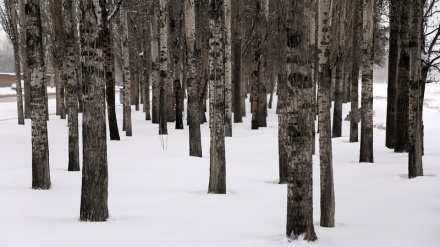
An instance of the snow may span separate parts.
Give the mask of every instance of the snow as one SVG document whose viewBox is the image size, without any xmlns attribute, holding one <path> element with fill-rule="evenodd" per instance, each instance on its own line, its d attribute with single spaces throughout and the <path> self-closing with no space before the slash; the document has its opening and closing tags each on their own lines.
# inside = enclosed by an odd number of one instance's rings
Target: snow
<svg viewBox="0 0 440 247">
<path fill-rule="evenodd" d="M 315 229 L 319 240 L 315 243 L 309 243 L 299 240 L 290 244 L 284 236 L 286 219 L 286 185 L 278 185 L 277 117 L 273 109 L 268 110 L 268 127 L 257 130 L 250 130 L 250 116 L 244 118 L 244 123 L 233 124 L 233 138 L 226 138 L 227 182 L 227 195 L 207 194 L 209 170 L 209 129 L 207 124 L 202 126 L 203 158 L 188 157 L 188 129 L 175 131 L 173 122 L 168 124 L 169 135 L 159 138 L 158 126 L 144 120 L 143 112 L 132 111 L 133 121 L 133 137 L 125 137 L 121 129 L 122 106 L 118 104 L 117 109 L 121 138 L 120 142 L 108 141 L 109 189 L 109 203 L 110 219 L 106 222 L 94 223 L 78 221 L 80 204 L 81 172 L 67 172 L 67 122 L 54 115 L 54 100 L 50 100 L 49 140 L 52 187 L 48 192 L 31 190 L 31 137 L 30 121 L 26 120 L 26 126 L 17 126 L 15 102 L 0 103 L 0 243 L 1 247 L 114 246 L 251 246 L 256 247 L 302 245 L 337 247 L 368 246 L 431 247 L 440 246 L 440 163 L 439 140 L 437 136 L 440 130 L 440 85 L 428 85 L 424 112 L 425 136 L 424 177 L 407 180 L 407 154 L 396 154 L 384 147 L 385 131 L 376 127 L 374 131 L 374 164 L 358 163 L 359 143 L 348 143 L 349 122 L 343 122 L 343 137 L 333 139 L 333 156 L 336 204 L 336 228 L 323 228 L 319 226 L 319 157 L 314 155 L 314 215 Z M 374 121 L 376 125 L 385 124 L 386 104 L 386 84 L 374 84 Z M 344 105 L 344 118 L 349 110 L 349 105 Z"/>
</svg>

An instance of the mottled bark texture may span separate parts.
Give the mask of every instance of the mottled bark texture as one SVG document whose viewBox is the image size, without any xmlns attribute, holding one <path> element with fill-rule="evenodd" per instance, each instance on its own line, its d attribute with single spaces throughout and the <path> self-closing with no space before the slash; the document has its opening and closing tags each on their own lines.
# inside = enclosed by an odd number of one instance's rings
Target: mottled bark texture
<svg viewBox="0 0 440 247">
<path fill-rule="evenodd" d="M 284 64 L 280 69 L 280 73 L 278 79 L 278 104 L 277 108 L 278 114 L 278 140 L 279 162 L 279 184 L 285 184 L 287 181 L 287 177 L 288 165 L 287 160 L 290 147 L 288 140 L 288 133 L 287 135 L 288 127 L 288 107 L 289 102 L 287 96 L 288 95 L 287 91 L 286 68 L 287 56 L 284 55 L 287 54 L 287 35 L 280 35 L 280 56 L 282 60 L 280 64 Z M 283 7 L 285 5 L 280 5 Z"/>
<path fill-rule="evenodd" d="M 422 159 L 423 151 L 421 118 L 422 118 L 421 110 L 423 102 L 421 100 L 421 84 L 423 83 L 421 79 L 421 45 L 423 10 L 423 0 L 410 0 L 410 15 L 409 24 L 410 32 L 409 42 L 410 64 L 409 98 L 408 123 L 408 150 L 409 154 L 408 159 L 408 178 L 414 178 L 419 176 L 423 176 L 423 168 Z"/>
<path fill-rule="evenodd" d="M 27 17 L 25 11 L 25 0 L 19 0 L 19 4 L 20 24 L 21 28 L 20 37 L 20 49 L 21 61 L 23 66 L 24 94 L 24 116 L 26 120 L 31 118 L 30 85 L 30 71 L 27 64 L 27 55 L 26 32 L 26 27 Z"/>
<path fill-rule="evenodd" d="M 311 241 L 317 240 L 313 222 L 313 196 L 312 169 L 313 165 L 312 154 L 312 137 L 311 127 L 314 122 L 312 112 L 313 106 L 312 102 L 313 88 L 311 77 L 309 54 L 309 30 L 308 13 L 306 9 L 307 0 L 291 2 L 287 0 L 284 2 L 286 9 L 287 63 L 287 69 L 286 73 L 287 81 L 287 103 L 286 108 L 287 114 L 287 141 L 290 147 L 287 153 L 288 173 L 287 217 L 286 234 L 289 239 L 297 239 L 300 235 L 304 235 L 304 240 Z"/>
<path fill-rule="evenodd" d="M 160 70 L 159 52 L 158 21 L 158 0 L 152 0 L 150 11 L 150 22 L 151 44 L 151 73 L 152 95 L 152 123 L 159 124 L 159 104 L 160 106 L 159 97 Z"/>
<path fill-rule="evenodd" d="M 360 44 L 362 36 L 362 28 L 363 18 L 362 14 L 363 6 L 363 0 L 355 0 L 354 7 L 353 19 L 352 42 L 352 52 L 353 50 L 351 73 L 351 94 L 350 92 L 351 100 L 350 123 L 350 133 L 349 142 L 359 142 L 358 122 L 359 124 L 359 97 L 358 93 L 359 81 L 359 74 L 360 62 L 358 54 L 360 53 Z"/>
<path fill-rule="evenodd" d="M 374 0 L 365 0 L 363 14 L 363 23 L 362 66 L 362 83 L 361 106 L 361 132 L 360 155 L 359 161 L 361 162 L 374 163 L 373 150 L 373 69 L 374 47 L 373 33 L 374 31 Z"/>
<path fill-rule="evenodd" d="M 268 65 L 267 67 L 268 59 L 268 45 L 267 38 L 268 32 L 269 4 L 269 0 L 260 0 L 260 12 L 259 16 L 260 20 L 260 29 L 259 34 L 260 46 L 260 50 L 259 77 L 258 100 L 258 110 L 257 119 L 259 127 L 267 127 L 267 89 L 268 81 L 267 83 L 268 73 Z"/>
<path fill-rule="evenodd" d="M 259 105 L 260 87 L 262 83 L 260 83 L 261 78 L 260 76 L 262 45 L 261 35 L 262 31 L 262 23 L 261 13 L 262 11 L 261 0 L 254 0 L 253 21 L 253 28 L 256 37 L 253 41 L 253 52 L 252 69 L 251 106 L 252 119 L 251 122 L 251 129 L 259 129 L 259 114 L 263 114 L 259 110 Z"/>
<path fill-rule="evenodd" d="M 197 71 L 196 48 L 196 38 L 195 34 L 196 30 L 195 23 L 195 10 L 196 6 L 194 0 L 185 0 L 185 19 L 187 59 L 187 66 L 186 73 L 188 92 L 188 114 L 189 136 L 189 156 L 202 157 L 200 122 L 199 112 L 198 89 Z"/>
<path fill-rule="evenodd" d="M 109 215 L 108 210 L 108 176 L 107 153 L 106 123 L 105 114 L 105 85 L 103 57 L 102 53 L 103 45 L 103 41 L 100 31 L 103 27 L 102 16 L 102 11 L 105 2 L 96 0 L 80 0 L 80 7 L 82 19 L 80 23 L 82 54 L 82 65 L 83 85 L 82 89 L 84 102 L 83 121 L 83 165 L 80 216 L 80 221 L 106 221 Z"/>
<path fill-rule="evenodd" d="M 109 15 L 108 9 L 106 7 L 103 11 L 103 28 L 102 32 L 103 40 L 103 51 L 105 62 L 105 69 L 106 91 L 107 115 L 109 126 L 110 140 L 120 140 L 115 105 L 115 65 L 113 48 L 112 35 L 111 23 L 107 20 Z"/>
<path fill-rule="evenodd" d="M 51 188 L 49 164 L 49 156 L 48 133 L 46 115 L 48 110 L 45 103 L 46 85 L 45 75 L 46 69 L 44 59 L 44 51 L 42 37 L 42 31 L 40 9 L 40 0 L 28 0 L 25 5 L 26 16 L 27 16 L 26 28 L 27 64 L 30 71 L 30 75 L 31 115 L 32 150 L 32 188 L 46 190 Z"/>
<path fill-rule="evenodd" d="M 225 77 L 224 75 L 225 83 L 225 119 L 224 123 L 225 127 L 225 136 L 232 137 L 232 57 L 231 59 L 232 53 L 232 41 L 231 33 L 232 35 L 231 28 L 231 0 L 224 0 L 224 16 L 225 14 L 224 20 L 225 24 L 224 28 L 225 52 L 225 62 L 224 69 Z"/>
<path fill-rule="evenodd" d="M 74 35 L 74 25 L 73 20 L 75 17 L 75 10 L 71 0 L 63 0 L 63 14 L 64 46 L 65 48 L 63 68 L 64 72 L 63 73 L 66 84 L 66 91 L 67 109 L 69 131 L 68 138 L 68 154 L 69 158 L 68 165 L 68 171 L 80 171 L 79 150 L 78 116 L 78 94 L 77 73 L 75 67 L 75 52 L 76 54 Z"/>
<path fill-rule="evenodd" d="M 126 133 L 126 136 L 132 136 L 132 131 L 131 108 L 131 77 L 132 75 L 130 70 L 129 51 L 128 23 L 127 16 L 127 12 L 128 10 L 126 5 L 122 5 L 120 10 L 121 32 L 121 40 L 122 52 L 121 56 L 123 67 L 123 76 L 124 92 L 123 99 L 124 129 Z"/>
<path fill-rule="evenodd" d="M 233 95 L 233 105 L 234 119 L 234 123 L 239 123 L 243 122 L 241 111 L 242 111 L 242 54 L 242 47 L 243 33 L 242 35 L 243 17 L 241 10 L 243 6 L 243 0 L 233 0 L 232 3 L 232 29 L 233 34 L 232 47 L 233 45 L 232 54 L 233 64 L 232 71 Z"/>
<path fill-rule="evenodd" d="M 223 24 L 224 6 L 222 0 L 209 0 L 209 7 L 208 11 L 209 21 L 209 72 L 210 94 L 210 172 L 208 193 L 219 194 L 226 194 L 226 170 L 225 147 L 225 133 L 224 129 L 225 105 L 225 101 L 224 92 L 225 88 L 224 75 L 223 36 Z"/>
<path fill-rule="evenodd" d="M 385 146 L 393 150 L 395 146 L 396 132 L 397 123 L 396 114 L 396 97 L 397 95 L 396 88 L 398 73 L 399 47 L 399 41 L 398 43 L 399 35 L 399 22 L 400 4 L 401 0 L 390 0 L 390 29 L 388 65 L 388 72 L 387 95 L 387 105 L 386 128 L 386 133 Z"/>
<path fill-rule="evenodd" d="M 333 176 L 332 151 L 331 126 L 330 114 L 331 102 L 331 71 L 329 61 L 329 49 L 330 35 L 329 31 L 330 13 L 330 0 L 323 0 L 319 2 L 319 22 L 318 43 L 319 65 L 319 80 L 318 91 L 320 100 L 319 113 L 319 138 L 320 160 L 321 203 L 321 216 L 320 225 L 323 227 L 335 227 L 335 202 Z"/>
<path fill-rule="evenodd" d="M 159 135 L 168 135 L 167 126 L 167 122 L 168 118 L 167 113 L 167 84 L 169 79 L 168 74 L 168 19 L 168 0 L 160 0 L 160 19 L 159 23 L 160 27 L 160 36 L 159 40 L 160 46 L 160 72 L 159 95 Z M 168 100 L 172 100 L 169 97 Z"/>
</svg>

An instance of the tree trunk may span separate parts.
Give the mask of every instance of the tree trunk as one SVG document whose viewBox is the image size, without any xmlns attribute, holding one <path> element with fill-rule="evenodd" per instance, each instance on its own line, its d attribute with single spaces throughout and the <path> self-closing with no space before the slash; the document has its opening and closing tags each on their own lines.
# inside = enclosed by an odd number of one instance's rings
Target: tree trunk
<svg viewBox="0 0 440 247">
<path fill-rule="evenodd" d="M 312 156 L 312 134 L 311 127 L 314 121 L 312 113 L 313 104 L 312 103 L 313 85 L 310 77 L 312 72 L 309 65 L 309 31 L 308 13 L 306 9 L 307 0 L 291 2 L 287 7 L 286 25 L 287 37 L 287 96 L 288 100 L 286 108 L 287 112 L 287 139 L 290 147 L 287 155 L 288 159 L 288 185 L 287 208 L 287 219 L 286 234 L 289 239 L 297 239 L 300 235 L 304 234 L 304 240 L 311 241 L 317 240 L 313 222 L 313 196 L 312 169 L 313 165 Z"/>
<path fill-rule="evenodd" d="M 80 214 L 80 221 L 106 221 L 109 215 L 108 208 L 108 177 L 107 154 L 106 129 L 105 108 L 105 95 L 104 91 L 105 83 L 102 52 L 103 44 L 102 37 L 99 32 L 103 27 L 102 14 L 102 10 L 106 1 L 90 0 L 81 0 L 80 5 L 82 19 L 80 27 L 81 33 L 81 42 L 83 50 L 82 64 L 84 105 L 83 118 L 83 165 Z"/>
<path fill-rule="evenodd" d="M 160 103 L 159 98 L 160 92 L 159 88 L 160 80 L 160 65 L 159 54 L 158 19 L 158 0 L 152 0 L 151 13 L 150 22 L 151 44 L 151 72 L 152 94 L 152 123 L 159 124 L 159 114 L 160 116 L 159 107 Z"/>
<path fill-rule="evenodd" d="M 159 95 L 159 99 L 160 103 L 159 106 L 160 110 L 159 125 L 159 135 L 167 135 L 167 119 L 168 121 L 167 112 L 167 90 L 168 72 L 168 0 L 160 0 L 160 62 L 160 74 Z"/>
<path fill-rule="evenodd" d="M 123 97 L 124 123 L 125 128 L 126 136 L 132 136 L 132 132 L 131 109 L 131 78 L 132 74 L 130 72 L 129 49 L 128 33 L 127 12 L 127 8 L 125 6 L 121 6 L 120 14 L 121 26 L 121 36 L 122 53 L 121 58 L 123 62 L 123 75 L 124 93 Z"/>
<path fill-rule="evenodd" d="M 66 47 L 66 51 L 64 55 L 64 72 L 66 84 L 66 91 L 68 123 L 69 128 L 68 141 L 69 156 L 68 167 L 68 171 L 80 171 L 79 150 L 78 116 L 78 94 L 77 73 L 75 67 L 75 53 L 77 52 L 75 48 L 74 31 L 73 19 L 75 18 L 75 10 L 71 0 L 63 0 L 63 26 L 65 37 L 63 46 Z"/>
<path fill-rule="evenodd" d="M 336 4 L 334 4 L 333 9 L 335 22 L 333 35 L 335 35 L 333 41 L 336 43 L 331 45 L 338 50 L 333 51 L 336 56 L 335 79 L 334 99 L 333 120 L 332 133 L 332 137 L 342 137 L 342 116 L 343 94 L 343 68 L 344 64 L 345 56 L 343 56 L 345 41 L 345 10 L 346 8 L 345 1 L 340 1 Z M 337 9 L 341 9 L 338 12 Z"/>
<path fill-rule="evenodd" d="M 224 121 L 225 127 L 225 136 L 232 137 L 232 62 L 231 55 L 232 57 L 231 39 L 232 41 L 231 34 L 232 34 L 231 27 L 231 0 L 224 0 L 224 6 L 225 24 L 224 29 L 225 35 L 224 40 L 225 38 L 225 66 L 224 70 L 225 76 L 225 123 Z"/>
<path fill-rule="evenodd" d="M 424 102 L 421 102 L 421 82 L 422 84 L 421 75 L 421 45 L 423 9 L 424 4 L 424 0 L 410 0 L 410 18 L 409 22 L 410 34 L 409 50 L 410 54 L 410 70 L 409 93 L 408 129 L 408 139 L 409 137 L 408 148 L 409 156 L 408 160 L 409 178 L 414 178 L 419 176 L 423 176 L 422 153 L 422 127 L 421 125 L 422 121 L 421 106 Z"/>
<path fill-rule="evenodd" d="M 330 37 L 329 33 L 330 9 L 330 0 L 323 0 L 319 2 L 319 22 L 318 43 L 319 65 L 319 87 L 318 91 L 320 100 L 319 115 L 319 133 L 320 163 L 321 195 L 321 218 L 320 225 L 323 227 L 335 227 L 335 202 L 333 176 L 332 157 L 331 124 L 330 119 L 331 97 L 331 71 L 328 57 Z"/>
<path fill-rule="evenodd" d="M 259 33 L 260 47 L 261 54 L 260 52 L 259 75 L 258 106 L 257 115 L 258 127 L 267 127 L 267 75 L 268 75 L 267 71 L 268 48 L 267 43 L 267 39 L 269 12 L 269 0 L 260 0 L 260 11 L 259 15 L 260 21 L 260 29 Z"/>
<path fill-rule="evenodd" d="M 255 4 L 253 16 L 253 29 L 257 38 L 254 39 L 253 51 L 252 72 L 252 91 L 251 110 L 252 114 L 251 127 L 253 129 L 259 129 L 259 123 L 258 121 L 260 112 L 258 111 L 259 107 L 260 84 L 260 70 L 262 42 L 261 37 L 261 8 L 262 8 L 260 0 L 254 0 Z"/>
<path fill-rule="evenodd" d="M 37 189 L 48 190 L 51 186 L 49 164 L 49 156 L 48 133 L 46 117 L 47 107 L 46 108 L 45 97 L 46 88 L 45 73 L 46 69 L 43 54 L 43 45 L 41 29 L 41 25 L 40 0 L 27 0 L 25 7 L 27 16 L 26 29 L 27 63 L 31 76 L 30 75 L 31 112 L 32 146 L 32 188 Z"/>
<path fill-rule="evenodd" d="M 399 20 L 400 0 L 390 0 L 390 27 L 389 50 L 388 73 L 387 96 L 387 107 L 386 130 L 386 147 L 393 149 L 395 148 L 396 132 L 397 125 L 396 110 L 397 107 L 396 102 L 396 87 L 398 74 L 399 48 L 398 40 L 399 38 Z"/>
<path fill-rule="evenodd" d="M 202 157 L 200 122 L 199 111 L 198 88 L 197 71 L 196 48 L 195 31 L 196 33 L 195 18 L 195 0 L 185 0 L 185 19 L 187 59 L 187 64 L 188 66 L 186 70 L 187 75 L 188 99 L 188 104 L 187 108 L 188 113 L 189 135 L 189 156 Z"/>
<path fill-rule="evenodd" d="M 28 67 L 27 62 L 27 58 L 26 29 L 26 24 L 27 20 L 25 12 L 25 0 L 19 0 L 20 25 L 22 29 L 20 35 L 20 50 L 21 60 L 23 67 L 24 92 L 24 115 L 25 119 L 30 119 L 31 117 L 30 85 L 30 81 L 31 73 Z"/>
<path fill-rule="evenodd" d="M 402 5 L 400 10 L 399 31 L 400 49 L 398 70 L 397 93 L 397 102 L 396 121 L 398 121 L 398 124 L 396 124 L 396 136 L 395 143 L 394 152 L 401 153 L 407 151 L 408 137 L 408 117 L 409 79 L 410 62 L 409 51 L 409 33 L 408 26 L 409 12 L 408 8 Z"/>
<path fill-rule="evenodd" d="M 365 0 L 363 15 L 363 42 L 362 65 L 362 92 L 361 125 L 360 159 L 358 160 L 361 162 L 374 163 L 373 152 L 373 68 L 374 46 L 373 40 L 374 24 L 374 0 Z"/>
<path fill-rule="evenodd" d="M 356 0 L 354 8 L 353 21 L 353 40 L 352 46 L 353 54 L 352 58 L 351 85 L 351 100 L 350 123 L 350 135 L 349 142 L 358 142 L 359 135 L 358 133 L 359 111 L 358 107 L 359 103 L 358 86 L 359 88 L 359 72 L 360 62 L 358 56 L 355 54 L 359 54 L 360 48 L 360 40 L 362 36 L 361 29 L 362 31 L 362 18 L 363 0 Z"/>
<path fill-rule="evenodd" d="M 225 101 L 224 94 L 225 84 L 223 75 L 224 71 L 223 42 L 223 24 L 224 6 L 222 0 L 209 0 L 209 11 L 208 9 L 210 33 L 209 37 L 209 72 L 210 94 L 210 108 L 212 117 L 210 120 L 210 172 L 208 193 L 219 194 L 226 194 L 226 171 L 225 148 L 225 139 L 224 124 L 223 126 L 225 115 Z"/>
<path fill-rule="evenodd" d="M 232 60 L 233 58 L 232 69 L 233 97 L 233 100 L 234 123 L 239 123 L 243 122 L 241 111 L 242 111 L 242 98 L 241 100 L 242 94 L 242 59 L 242 31 L 243 19 L 241 9 L 242 11 L 243 0 L 235 0 L 231 2 L 232 6 L 232 24 L 231 26 L 233 34 L 232 45 L 233 46 L 232 53 Z"/>
<path fill-rule="evenodd" d="M 108 122 L 109 124 L 110 140 L 120 140 L 116 114 L 115 107 L 115 75 L 114 71 L 115 69 L 113 48 L 112 35 L 110 24 L 107 20 L 108 16 L 108 10 L 103 10 L 104 27 L 102 31 L 103 41 L 103 52 L 105 60 L 105 68 L 106 90 L 107 110 Z"/>
</svg>

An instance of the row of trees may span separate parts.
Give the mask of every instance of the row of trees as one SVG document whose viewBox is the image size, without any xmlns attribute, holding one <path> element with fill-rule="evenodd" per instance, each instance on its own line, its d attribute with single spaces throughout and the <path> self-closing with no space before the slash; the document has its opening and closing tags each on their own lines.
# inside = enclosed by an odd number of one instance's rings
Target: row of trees
<svg viewBox="0 0 440 247">
<path fill-rule="evenodd" d="M 428 70 L 436 65 L 436 43 L 439 31 L 429 27 L 429 17 L 435 13 L 435 1 L 413 0 L 409 2 L 400 0 L 322 0 L 280 1 L 206 0 L 77 0 L 71 1 L 5 0 L 0 19 L 14 46 L 17 78 L 20 74 L 20 60 L 25 76 L 24 112 L 21 91 L 17 82 L 17 95 L 19 124 L 23 124 L 29 113 L 32 122 L 33 172 L 33 189 L 50 189 L 47 131 L 47 97 L 45 81 L 46 64 L 50 64 L 57 80 L 57 113 L 62 118 L 69 118 L 69 171 L 78 171 L 80 167 L 78 143 L 78 112 L 83 113 L 83 174 L 80 219 L 84 221 L 102 221 L 108 218 L 107 199 L 107 120 L 111 140 L 120 140 L 115 107 L 115 92 L 116 70 L 121 72 L 124 89 L 123 108 L 123 126 L 126 136 L 132 136 L 131 109 L 139 110 L 142 102 L 145 119 L 157 124 L 159 135 L 167 135 L 167 122 L 175 122 L 176 129 L 184 129 L 184 98 L 187 98 L 187 122 L 189 129 L 189 155 L 202 157 L 200 125 L 207 121 L 205 114 L 209 97 L 210 155 L 210 171 L 208 193 L 226 194 L 225 137 L 232 137 L 232 121 L 239 124 L 246 115 L 245 100 L 249 94 L 252 130 L 266 126 L 267 108 L 272 106 L 273 93 L 278 93 L 277 109 L 279 124 L 279 157 L 280 183 L 288 183 L 288 202 L 286 235 L 293 240 L 304 234 L 305 240 L 317 240 L 313 225 L 312 178 L 312 156 L 315 152 L 315 119 L 318 115 L 321 195 L 321 227 L 335 227 L 335 201 L 333 179 L 332 137 L 342 137 L 342 103 L 351 102 L 349 142 L 359 142 L 359 121 L 361 121 L 359 162 L 373 163 L 373 64 L 384 64 L 387 27 L 381 24 L 388 5 L 390 10 L 390 77 L 388 102 L 389 114 L 399 107 L 407 109 L 387 122 L 387 147 L 398 146 L 398 139 L 403 137 L 404 148 L 410 152 L 409 164 L 410 178 L 422 175 L 421 163 L 423 147 L 422 118 L 423 92 Z M 361 110 L 359 106 L 358 85 L 362 78 Z M 331 102 L 334 102 L 333 125 L 331 121 Z M 422 51 L 428 59 L 421 61 Z"/>
</svg>

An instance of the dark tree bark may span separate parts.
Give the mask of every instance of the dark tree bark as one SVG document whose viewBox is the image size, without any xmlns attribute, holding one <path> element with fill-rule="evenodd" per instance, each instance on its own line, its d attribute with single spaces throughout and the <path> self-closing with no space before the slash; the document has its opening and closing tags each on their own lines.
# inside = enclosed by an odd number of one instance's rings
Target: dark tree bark
<svg viewBox="0 0 440 247">
<path fill-rule="evenodd" d="M 390 0 L 390 27 L 389 50 L 388 73 L 387 96 L 387 107 L 386 130 L 386 141 L 385 146 L 393 150 L 395 146 L 397 121 L 396 116 L 396 88 L 398 73 L 399 49 L 398 43 L 399 29 L 399 22 L 400 4 L 401 0 Z"/>
<path fill-rule="evenodd" d="M 352 35 L 353 33 L 352 45 L 353 57 L 352 55 L 351 88 L 351 94 L 350 92 L 351 100 L 350 123 L 350 135 L 349 142 L 359 142 L 359 128 L 358 124 L 359 120 L 359 108 L 358 110 L 359 102 L 358 88 L 359 86 L 359 71 L 360 65 L 359 56 L 355 55 L 360 53 L 360 43 L 362 35 L 362 27 L 363 23 L 362 18 L 363 0 L 355 0 L 354 7 L 353 22 L 353 28 Z"/>
<path fill-rule="evenodd" d="M 358 161 L 363 162 L 374 163 L 373 150 L 373 69 L 374 47 L 373 33 L 374 31 L 374 0 L 364 0 L 363 27 L 362 72 L 362 95 L 361 126 L 360 160 Z"/>
<path fill-rule="evenodd" d="M 121 57 L 123 65 L 123 80 L 124 84 L 123 107 L 123 114 L 124 114 L 123 118 L 124 124 L 123 128 L 126 132 L 126 136 L 132 136 L 132 131 L 131 108 L 131 99 L 132 101 L 131 92 L 131 85 L 132 87 L 131 78 L 133 75 L 130 70 L 129 53 L 129 43 L 128 30 L 127 9 L 126 5 L 122 6 L 120 11 L 121 31 L 121 42 L 122 52 Z"/>
<path fill-rule="evenodd" d="M 83 125 L 83 165 L 80 216 L 80 221 L 106 221 L 109 215 L 108 210 L 108 177 L 107 154 L 106 128 L 105 109 L 105 95 L 104 91 L 105 83 L 102 52 L 103 46 L 102 36 L 99 30 L 103 29 L 102 15 L 102 11 L 105 5 L 105 1 L 87 0 L 80 0 L 80 7 L 82 19 L 80 27 L 81 32 L 82 56 L 83 85 L 82 89 L 84 97 Z"/>
<path fill-rule="evenodd" d="M 109 14 L 107 9 L 103 9 L 103 28 L 102 32 L 103 44 L 103 52 L 105 60 L 105 70 L 106 90 L 107 114 L 109 126 L 110 140 L 120 140 L 117 120 L 115 106 L 115 66 L 112 37 L 111 25 L 107 19 Z"/>
<path fill-rule="evenodd" d="M 311 127 L 314 122 L 314 118 L 312 114 L 313 106 L 312 102 L 313 88 L 309 63 L 309 34 L 308 11 L 306 11 L 306 5 L 310 4 L 307 0 L 291 2 L 287 0 L 286 8 L 287 59 L 287 96 L 288 100 L 287 104 L 287 140 L 290 145 L 290 149 L 287 155 L 288 159 L 288 185 L 287 208 L 287 219 L 286 234 L 288 238 L 295 239 L 304 234 L 304 240 L 311 241 L 317 240 L 313 222 L 313 196 L 312 169 L 313 165 L 312 156 L 312 134 Z"/>
<path fill-rule="evenodd" d="M 158 12 L 159 14 L 158 8 L 159 8 L 158 4 L 158 0 L 152 0 L 150 16 L 150 22 L 151 44 L 151 71 L 152 93 L 152 123 L 159 124 L 160 114 L 159 106 L 160 104 L 159 96 L 160 94 L 159 86 L 160 82 L 160 71 L 159 48 L 159 39 L 158 35 L 159 31 L 158 26 Z"/>
<path fill-rule="evenodd" d="M 409 18 L 409 10 L 402 5 L 400 12 L 399 28 L 400 52 L 399 57 L 397 89 L 397 101 L 396 120 L 398 124 L 396 124 L 396 135 L 394 151 L 398 153 L 402 153 L 407 151 L 408 137 L 408 108 L 409 104 L 408 100 L 409 96 L 409 71 L 410 67 L 409 46 L 409 32 L 408 28 Z"/>
<path fill-rule="evenodd" d="M 262 83 L 260 83 L 260 69 L 262 44 L 261 37 L 261 26 L 262 28 L 261 19 L 261 8 L 262 8 L 260 0 L 254 0 L 255 6 L 254 5 L 253 22 L 253 29 L 257 38 L 254 39 L 253 50 L 252 73 L 252 91 L 251 110 L 252 114 L 251 129 L 259 129 L 259 115 L 263 113 L 258 111 L 259 109 L 259 105 L 260 87 Z"/>
<path fill-rule="evenodd" d="M 160 39 L 159 37 L 160 45 L 160 72 L 159 95 L 159 109 L 160 114 L 159 121 L 159 135 L 168 135 L 167 126 L 167 122 L 168 118 L 167 114 L 167 81 L 169 80 L 168 73 L 168 0 L 160 0 Z"/>
<path fill-rule="evenodd" d="M 223 43 L 223 24 L 224 6 L 222 0 L 209 0 L 209 9 L 208 11 L 210 32 L 209 39 L 209 71 L 210 93 L 210 172 L 208 193 L 217 194 L 226 194 L 226 170 L 225 147 L 225 138 L 224 125 L 225 109 L 224 88 L 225 88 L 223 75 L 224 70 Z"/>
<path fill-rule="evenodd" d="M 46 86 L 46 80 L 45 73 L 46 69 L 44 60 L 42 34 L 40 0 L 27 0 L 25 7 L 27 21 L 26 25 L 27 65 L 30 71 L 30 81 L 31 86 L 30 90 L 31 98 L 31 117 L 32 139 L 32 188 L 46 190 L 51 188 L 49 164 L 49 156 L 48 133 L 46 117 L 47 109 L 45 100 Z"/>
<path fill-rule="evenodd" d="M 67 110 L 69 131 L 68 144 L 69 152 L 68 171 L 80 171 L 79 150 L 78 116 L 78 92 L 77 73 L 75 67 L 75 57 L 76 49 L 74 35 L 74 24 L 73 20 L 75 17 L 75 10 L 71 0 L 63 0 L 63 27 L 65 36 L 63 46 L 66 47 L 66 51 L 64 55 L 64 73 L 66 84 L 66 88 Z"/>
<path fill-rule="evenodd" d="M 187 75 L 188 97 L 188 114 L 189 136 L 189 144 L 190 148 L 189 152 L 190 156 L 202 157 L 201 137 L 200 126 L 199 108 L 198 91 L 197 68 L 196 52 L 197 50 L 195 36 L 196 29 L 195 22 L 196 5 L 194 0 L 185 0 L 185 14 L 186 36 L 187 62 L 188 67 L 186 71 Z"/>
<path fill-rule="evenodd" d="M 321 216 L 320 225 L 324 227 L 335 227 L 335 201 L 333 175 L 331 127 L 330 117 L 331 97 L 331 71 L 328 56 L 329 52 L 329 43 L 330 39 L 329 30 L 330 0 L 324 0 L 319 2 L 319 22 L 318 43 L 319 65 L 319 83 L 318 91 L 320 100 L 319 113 L 319 139 L 320 161 L 321 203 Z"/>
</svg>

